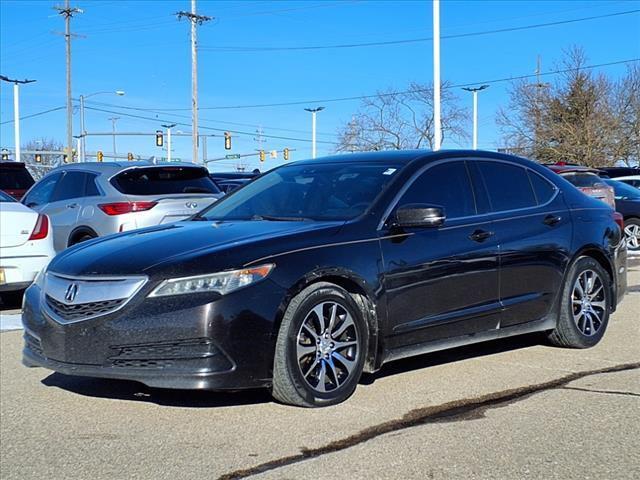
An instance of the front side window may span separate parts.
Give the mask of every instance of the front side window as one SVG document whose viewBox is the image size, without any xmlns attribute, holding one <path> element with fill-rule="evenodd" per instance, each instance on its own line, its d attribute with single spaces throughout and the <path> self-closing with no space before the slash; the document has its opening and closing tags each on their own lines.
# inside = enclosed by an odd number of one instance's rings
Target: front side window
<svg viewBox="0 0 640 480">
<path fill-rule="evenodd" d="M 371 205 L 377 196 L 393 178 L 399 167 L 394 165 L 370 164 L 345 161 L 338 163 L 311 165 L 293 165 L 279 168 L 263 175 L 227 197 L 223 198 L 201 213 L 198 218 L 218 221 L 233 220 L 347 220 L 359 216 Z"/>
<path fill-rule="evenodd" d="M 430 167 L 414 181 L 402 197 L 397 206 L 409 204 L 426 204 L 443 207 L 447 218 L 450 219 L 471 216 L 476 214 L 476 210 L 473 192 L 465 161 L 455 161 Z"/>
<path fill-rule="evenodd" d="M 478 164 L 488 192 L 493 212 L 506 211 L 537 206 L 537 201 L 526 170 L 522 167 L 500 162 L 479 161 Z"/>
<path fill-rule="evenodd" d="M 26 206 L 31 207 L 49 203 L 57 183 L 63 173 L 56 173 L 44 178 L 37 184 L 33 188 L 23 200 L 23 202 Z"/>
</svg>

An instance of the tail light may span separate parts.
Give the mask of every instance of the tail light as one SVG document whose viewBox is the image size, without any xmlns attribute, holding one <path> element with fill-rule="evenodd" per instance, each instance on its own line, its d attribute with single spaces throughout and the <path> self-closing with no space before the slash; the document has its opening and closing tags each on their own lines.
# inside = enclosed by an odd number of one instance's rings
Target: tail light
<svg viewBox="0 0 640 480">
<path fill-rule="evenodd" d="M 612 215 L 613 219 L 620 228 L 622 232 L 623 230 L 624 232 L 624 221 L 623 216 L 621 213 L 617 212 L 614 211 Z"/>
<path fill-rule="evenodd" d="M 48 234 L 49 230 L 49 220 L 47 216 L 43 214 L 39 214 L 34 228 L 28 240 L 38 240 L 46 238 Z"/>
<path fill-rule="evenodd" d="M 110 216 L 119 215 L 135 212 L 146 211 L 151 209 L 158 203 L 151 201 L 138 201 L 136 202 L 118 202 L 103 204 L 99 204 L 98 207 L 105 213 Z"/>
<path fill-rule="evenodd" d="M 608 203 L 611 207 L 615 209 L 616 208 L 615 201 L 615 195 L 613 187 L 609 186 L 607 186 L 606 191 L 606 203 Z"/>
</svg>

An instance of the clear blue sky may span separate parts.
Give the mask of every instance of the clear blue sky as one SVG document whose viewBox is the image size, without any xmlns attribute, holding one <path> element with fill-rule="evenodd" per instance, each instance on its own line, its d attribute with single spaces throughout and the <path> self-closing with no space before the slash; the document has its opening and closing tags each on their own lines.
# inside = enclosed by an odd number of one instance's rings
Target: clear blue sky
<svg viewBox="0 0 640 480">
<path fill-rule="evenodd" d="M 318 115 L 318 141 L 333 142 L 336 131 L 358 107 L 358 101 L 325 102 L 315 103 L 311 100 L 364 95 L 389 87 L 403 88 L 411 81 L 429 83 L 432 79 L 432 45 L 430 41 L 371 47 L 297 51 L 234 51 L 220 47 L 291 47 L 387 41 L 423 38 L 432 36 L 432 6 L 430 1 L 198 1 L 198 12 L 216 18 L 199 28 L 200 126 L 247 132 L 233 136 L 233 153 L 249 153 L 257 148 L 254 131 L 261 124 L 266 135 L 310 139 L 311 120 L 302 107 L 322 105 L 327 109 Z M 119 116 L 118 131 L 154 131 L 165 120 L 186 123 L 175 128 L 189 132 L 191 75 L 188 22 L 175 19 L 174 12 L 190 9 L 190 1 L 74 1 L 70 4 L 85 10 L 72 20 L 72 31 L 87 36 L 73 41 L 73 96 L 104 90 L 125 89 L 126 96 L 102 95 L 90 99 L 113 107 L 86 102 L 88 106 L 110 110 L 118 114 L 87 110 L 87 131 L 110 132 L 110 117 Z M 555 70 L 564 50 L 576 44 L 584 47 L 591 65 L 640 57 L 640 17 L 639 13 L 525 30 L 442 40 L 442 78 L 458 85 L 534 73 L 537 54 L 542 57 L 542 71 Z M 64 21 L 53 9 L 54 1 L 0 0 L 0 73 L 13 78 L 32 78 L 38 81 L 21 89 L 21 117 L 65 105 L 65 53 L 63 37 L 52 33 L 63 31 Z M 640 9 L 640 1 L 441 1 L 441 29 L 443 35 L 461 34 L 582 18 Z M 508 102 L 507 83 L 495 83 L 480 96 L 480 148 L 495 149 L 501 141 L 495 122 L 496 109 Z M 64 141 L 66 125 L 64 109 L 22 121 L 22 141 L 44 136 Z M 117 151 L 162 156 L 150 137 L 120 137 Z M 294 160 L 310 157 L 310 142 L 266 138 L 265 149 L 295 148 Z M 0 85 L 0 122 L 13 119 L 11 86 Z M 304 101 L 309 105 L 252 108 L 208 109 L 214 107 Z M 0 128 L 0 146 L 13 148 L 13 123 L 3 123 Z M 111 137 L 90 137 L 87 150 L 111 151 Z M 174 140 L 174 156 L 190 157 L 190 137 Z M 224 156 L 222 137 L 208 140 L 209 157 Z M 615 78 L 625 72 L 624 64 L 599 69 Z M 148 109 L 184 109 L 164 113 L 116 108 L 112 106 Z M 332 143 L 320 143 L 319 154 L 331 153 Z M 470 94 L 459 91 L 461 103 L 471 106 Z M 79 114 L 74 114 L 74 134 L 79 133 Z M 221 162 L 220 169 L 232 168 L 232 162 Z M 152 120 L 135 119 L 125 114 L 141 115 Z M 265 168 L 281 162 L 268 159 Z M 202 128 L 201 133 L 222 133 Z"/>
</svg>

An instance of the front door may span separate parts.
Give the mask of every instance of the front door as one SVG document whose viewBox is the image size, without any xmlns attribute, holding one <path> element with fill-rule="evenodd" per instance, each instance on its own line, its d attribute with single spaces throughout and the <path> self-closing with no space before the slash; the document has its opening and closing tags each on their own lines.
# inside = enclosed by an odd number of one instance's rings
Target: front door
<svg viewBox="0 0 640 480">
<path fill-rule="evenodd" d="M 385 272 L 384 277 L 389 322 L 388 341 L 389 349 L 471 334 L 496 328 L 499 321 L 498 246 L 489 217 L 479 215 L 466 161 L 462 160 L 449 160 L 425 168 L 415 179 L 395 206 L 420 203 L 444 207 L 446 219 L 442 226 L 426 228 L 407 228 L 400 232 L 394 230 L 388 220 L 380 233 Z"/>
</svg>

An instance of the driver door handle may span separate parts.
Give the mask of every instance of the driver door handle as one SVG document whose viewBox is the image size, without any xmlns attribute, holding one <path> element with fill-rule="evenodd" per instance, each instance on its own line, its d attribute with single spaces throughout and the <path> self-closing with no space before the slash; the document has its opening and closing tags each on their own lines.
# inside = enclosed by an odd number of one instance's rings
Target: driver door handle
<svg viewBox="0 0 640 480">
<path fill-rule="evenodd" d="M 543 222 L 544 224 L 549 226 L 553 226 L 560 222 L 562 219 L 562 217 L 550 214 L 544 218 Z"/>
<path fill-rule="evenodd" d="M 469 239 L 470 239 L 477 242 L 482 242 L 491 237 L 494 235 L 494 232 L 478 229 L 469 235 Z"/>
</svg>

